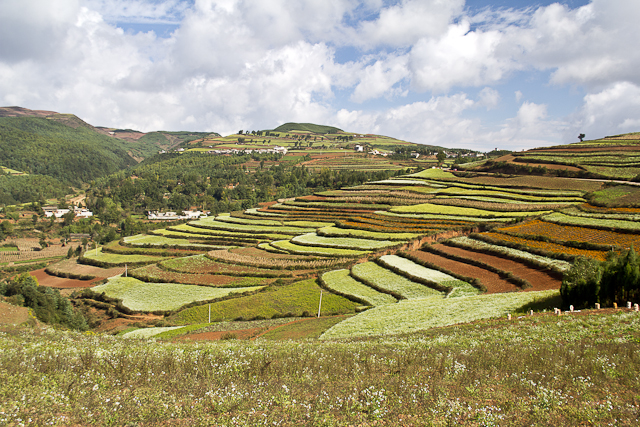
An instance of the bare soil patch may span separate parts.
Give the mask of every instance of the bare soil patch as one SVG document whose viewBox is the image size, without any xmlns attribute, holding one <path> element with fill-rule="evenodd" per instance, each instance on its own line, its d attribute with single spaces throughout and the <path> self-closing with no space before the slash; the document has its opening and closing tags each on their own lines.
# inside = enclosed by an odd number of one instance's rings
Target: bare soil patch
<svg viewBox="0 0 640 427">
<path fill-rule="evenodd" d="M 496 256 L 487 254 L 454 247 L 447 246 L 442 244 L 437 244 L 434 247 L 447 253 L 483 262 L 492 266 L 511 273 L 529 282 L 533 286 L 525 291 L 535 291 L 555 289 L 559 289 L 562 281 L 552 276 L 543 270 L 530 267 L 519 262 Z"/>
<path fill-rule="evenodd" d="M 411 251 L 410 254 L 415 257 L 424 261 L 432 263 L 447 269 L 458 274 L 479 279 L 483 285 L 487 288 L 487 293 L 500 293 L 521 290 L 517 286 L 500 277 L 498 274 L 479 267 L 470 265 L 431 253 L 420 251 Z"/>
<path fill-rule="evenodd" d="M 0 324 L 7 325 L 18 325 L 23 323 L 29 320 L 28 308 L 15 306 L 4 302 L 0 302 Z"/>
</svg>

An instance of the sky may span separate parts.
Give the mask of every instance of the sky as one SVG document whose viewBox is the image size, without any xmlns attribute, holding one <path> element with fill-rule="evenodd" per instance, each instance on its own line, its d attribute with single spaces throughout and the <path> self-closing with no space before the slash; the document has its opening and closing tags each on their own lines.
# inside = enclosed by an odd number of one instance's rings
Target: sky
<svg viewBox="0 0 640 427">
<path fill-rule="evenodd" d="M 496 148 L 516 150 L 574 142 L 581 132 L 589 139 L 640 130 L 640 0 L 623 0 L 365 0 L 0 0 L 0 106 L 15 106 L 75 114 L 92 125 L 144 131 L 163 130 L 211 131 L 226 135 L 242 130 L 270 130 L 286 122 L 305 122 L 335 126 L 347 131 L 386 135 L 417 143 L 486 151 Z"/>
</svg>

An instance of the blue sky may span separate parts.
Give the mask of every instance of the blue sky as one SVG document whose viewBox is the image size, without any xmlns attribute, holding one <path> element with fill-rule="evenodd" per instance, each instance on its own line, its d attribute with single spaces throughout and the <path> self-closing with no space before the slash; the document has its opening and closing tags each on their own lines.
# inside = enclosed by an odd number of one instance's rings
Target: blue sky
<svg viewBox="0 0 640 427">
<path fill-rule="evenodd" d="M 384 134 L 418 143 L 486 150 L 501 148 L 516 150 L 576 141 L 580 132 L 591 138 L 640 130 L 640 55 L 635 47 L 640 37 L 640 3 L 636 0 L 566 0 L 562 2 L 514 0 L 331 0 L 3 0 L 0 4 L 0 104 L 73 113 L 95 125 L 143 130 L 195 130 L 229 134 L 241 129 L 269 129 L 288 121 L 311 122 L 336 126 L 349 131 Z"/>
</svg>

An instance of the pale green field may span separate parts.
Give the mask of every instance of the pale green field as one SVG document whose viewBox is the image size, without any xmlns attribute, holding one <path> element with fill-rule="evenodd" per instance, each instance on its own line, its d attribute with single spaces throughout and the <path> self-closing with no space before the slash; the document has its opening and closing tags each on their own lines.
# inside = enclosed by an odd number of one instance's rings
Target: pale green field
<svg viewBox="0 0 640 427">
<path fill-rule="evenodd" d="M 471 216 L 444 215 L 434 214 L 419 214 L 401 213 L 382 211 L 377 211 L 374 213 L 381 215 L 386 215 L 394 217 L 414 218 L 421 219 L 446 220 L 468 221 L 479 222 L 507 222 L 511 221 L 516 217 L 511 217 L 487 218 Z"/>
<path fill-rule="evenodd" d="M 434 297 L 430 298 L 406 300 L 398 303 L 379 306 L 347 319 L 331 328 L 322 335 L 320 339 L 334 339 L 406 333 L 483 319 L 505 316 L 532 302 L 548 299 L 559 294 L 557 290 L 548 291 L 503 293 L 473 296 L 462 298 L 449 298 L 445 299 Z"/>
<path fill-rule="evenodd" d="M 350 295 L 366 302 L 372 306 L 394 303 L 398 301 L 393 296 L 378 291 L 356 280 L 349 275 L 349 270 L 343 269 L 328 272 L 322 275 L 322 279 L 328 288 L 341 294 Z"/>
<path fill-rule="evenodd" d="M 146 312 L 175 310 L 192 302 L 210 300 L 223 297 L 233 293 L 241 293 L 259 289 L 263 286 L 236 288 L 218 288 L 168 283 L 146 283 L 134 278 L 117 276 L 112 278 L 105 284 L 90 289 L 97 293 L 105 293 L 108 297 L 122 299 L 123 305 L 134 311 L 142 311 Z"/>
<path fill-rule="evenodd" d="M 102 248 L 98 248 L 97 250 L 92 249 L 86 252 L 83 256 L 85 258 L 109 264 L 118 265 L 123 265 L 127 263 L 151 263 L 163 260 L 165 257 L 142 255 L 130 255 L 107 253 L 102 253 Z"/>
<path fill-rule="evenodd" d="M 363 251 L 380 249 L 392 246 L 398 245 L 400 242 L 387 240 L 374 240 L 344 237 L 327 237 L 319 236 L 315 233 L 308 233 L 292 238 L 291 242 L 295 244 L 311 246 L 328 247 L 344 249 L 362 250 Z"/>
<path fill-rule="evenodd" d="M 256 218 L 256 219 L 239 218 L 226 215 L 217 216 L 215 221 L 249 225 L 276 227 L 288 226 L 306 229 L 326 227 L 334 225 L 333 223 L 329 222 L 301 221 L 286 221 L 263 219 Z"/>
<path fill-rule="evenodd" d="M 189 223 L 195 226 L 203 227 L 211 229 L 245 233 L 264 233 L 287 234 L 300 234 L 315 231 L 315 228 L 307 227 L 308 228 L 299 227 L 283 226 L 282 224 L 276 223 L 272 225 L 265 225 L 246 223 L 234 222 L 228 221 L 229 216 L 222 221 L 209 218 L 193 221 Z"/>
</svg>

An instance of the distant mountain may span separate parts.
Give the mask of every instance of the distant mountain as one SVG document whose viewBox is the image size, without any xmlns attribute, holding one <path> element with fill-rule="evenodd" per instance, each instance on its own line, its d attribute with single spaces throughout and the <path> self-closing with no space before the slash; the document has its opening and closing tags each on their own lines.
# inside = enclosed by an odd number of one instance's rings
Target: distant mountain
<svg viewBox="0 0 640 427">
<path fill-rule="evenodd" d="M 273 128 L 273 132 L 281 132 L 302 131 L 306 131 L 315 133 L 324 134 L 343 132 L 342 130 L 336 127 L 327 126 L 308 123 L 286 123 L 274 129 Z"/>
<path fill-rule="evenodd" d="M 43 110 L 31 110 L 20 107 L 0 107 L 0 165 L 28 173 L 49 176 L 69 184 L 78 185 L 132 166 L 144 159 L 157 154 L 159 150 L 166 150 L 197 139 L 220 134 L 208 132 L 168 132 L 162 131 L 146 133 L 128 129 L 124 130 L 93 126 L 72 114 L 61 114 L 56 112 Z"/>
</svg>

